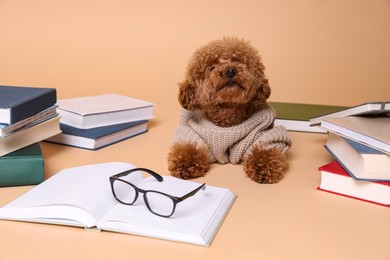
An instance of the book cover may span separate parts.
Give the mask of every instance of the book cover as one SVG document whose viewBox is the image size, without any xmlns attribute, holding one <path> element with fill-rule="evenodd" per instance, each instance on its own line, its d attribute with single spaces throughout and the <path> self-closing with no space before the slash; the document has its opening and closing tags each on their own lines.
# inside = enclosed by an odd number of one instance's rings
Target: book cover
<svg viewBox="0 0 390 260">
<path fill-rule="evenodd" d="M 236 199 L 236 195 L 227 189 L 206 184 L 206 188 L 177 204 L 173 215 L 167 218 L 158 216 L 149 211 L 141 194 L 133 205 L 125 205 L 116 200 L 109 180 L 111 176 L 122 173 L 134 168 L 131 164 L 119 162 L 110 162 L 64 169 L 9 203 L 0 208 L 0 219 L 85 227 L 90 228 L 96 228 L 103 231 L 110 231 L 188 243 L 205 246 L 209 246 Z M 139 170 L 120 178 L 125 185 L 116 187 L 116 193 L 129 192 L 128 182 L 142 189 L 163 192 L 172 196 L 182 197 L 198 187 L 199 183 L 176 178 L 171 176 L 162 176 L 162 181 L 145 175 Z"/>
<path fill-rule="evenodd" d="M 61 123 L 81 129 L 86 129 L 124 123 L 142 120 L 148 120 L 153 118 L 153 103 L 146 101 L 125 96 L 117 94 L 104 94 L 106 95 L 91 96 L 67 99 L 57 101 L 58 111 L 61 116 Z"/>
<path fill-rule="evenodd" d="M 41 183 L 44 179 L 44 159 L 39 142 L 31 145 L 1 157 L 0 158 L 0 187 L 18 186 L 27 185 L 35 185 Z"/>
<path fill-rule="evenodd" d="M 147 132 L 147 123 L 146 119 L 141 121 L 138 121 L 127 123 L 96 128 L 86 129 L 81 129 L 72 127 L 64 124 L 60 124 L 61 133 L 45 140 L 45 141 L 67 145 L 75 147 L 88 149 L 92 150 L 96 150 L 136 136 L 141 134 Z"/>
<path fill-rule="evenodd" d="M 335 134 L 329 132 L 328 141 L 324 147 L 343 167 L 353 178 L 363 180 L 390 181 L 390 156 L 380 151 L 365 145 Z"/>
<path fill-rule="evenodd" d="M 338 111 L 332 112 L 332 111 L 313 117 L 310 118 L 310 125 L 319 125 L 324 118 L 329 117 L 344 117 L 348 116 L 369 115 L 382 115 L 384 116 L 389 115 L 390 111 L 390 102 L 368 102 L 370 103 L 365 103 L 350 107 L 342 109 Z"/>
<path fill-rule="evenodd" d="M 284 125 L 287 130 L 294 131 L 308 132 L 321 133 L 326 133 L 326 131 L 318 127 L 310 127 L 310 118 L 316 116 L 326 113 L 330 113 L 345 108 L 344 106 L 337 106 L 314 104 L 293 103 L 283 102 L 269 102 L 269 105 L 274 108 L 276 112 L 276 116 L 275 125 Z"/>
<path fill-rule="evenodd" d="M 338 162 L 333 162 L 320 167 L 319 166 L 319 170 L 321 175 L 321 182 L 318 188 L 320 190 L 325 191 L 344 196 L 389 207 L 390 205 L 390 182 L 377 182 L 356 180 L 351 177 Z"/>
<path fill-rule="evenodd" d="M 347 117 L 340 117 L 326 118 L 322 120 L 321 125 L 326 130 L 346 137 L 355 141 L 359 142 L 388 154 L 390 153 L 390 117 L 388 116 L 371 117 L 353 116 Z"/>
<path fill-rule="evenodd" d="M 19 87 L 13 86 L 0 86 L 0 124 L 15 124 L 15 123 L 32 116 L 37 113 L 51 106 L 55 105 L 56 101 L 56 89 L 52 88 Z"/>
<path fill-rule="evenodd" d="M 0 156 L 2 156 L 40 141 L 55 135 L 61 132 L 59 125 L 59 116 L 52 118 L 40 123 L 24 129 L 19 130 L 10 135 L 0 138 Z"/>
</svg>

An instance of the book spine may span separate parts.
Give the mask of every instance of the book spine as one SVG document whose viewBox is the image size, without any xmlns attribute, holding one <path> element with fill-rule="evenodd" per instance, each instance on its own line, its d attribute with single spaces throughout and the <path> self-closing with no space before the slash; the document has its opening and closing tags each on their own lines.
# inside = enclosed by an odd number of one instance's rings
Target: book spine
<svg viewBox="0 0 390 260">
<path fill-rule="evenodd" d="M 10 113 L 11 113 L 11 117 L 10 124 L 15 124 L 15 123 L 34 115 L 35 114 L 49 107 L 54 105 L 57 101 L 56 93 L 56 89 L 50 89 L 46 93 L 38 95 L 25 101 L 14 107 L 12 107 Z"/>
<path fill-rule="evenodd" d="M 4 157 L 0 159 L 0 187 L 20 186 L 27 185 L 35 185 L 43 182 L 44 178 L 44 160 L 43 156 L 36 156 L 32 157 L 10 158 Z"/>
</svg>

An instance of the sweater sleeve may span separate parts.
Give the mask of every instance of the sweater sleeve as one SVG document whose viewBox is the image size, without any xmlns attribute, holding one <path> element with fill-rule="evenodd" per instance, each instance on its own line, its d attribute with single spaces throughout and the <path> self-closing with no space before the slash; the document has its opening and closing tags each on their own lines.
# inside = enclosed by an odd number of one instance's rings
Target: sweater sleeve
<svg viewBox="0 0 390 260">
<path fill-rule="evenodd" d="M 253 131 L 245 138 L 231 147 L 230 154 L 230 161 L 234 164 L 238 164 L 242 162 L 249 155 L 251 151 L 254 146 L 258 146 L 262 147 L 266 149 L 273 148 L 277 148 L 283 152 L 287 151 L 290 147 L 292 143 L 286 129 L 282 126 L 277 126 L 264 130 L 260 130 L 258 129 Z"/>
<path fill-rule="evenodd" d="M 214 157 L 210 151 L 209 147 L 202 137 L 192 128 L 187 123 L 189 119 L 188 114 L 189 113 L 184 112 L 181 116 L 180 122 L 176 129 L 174 133 L 173 140 L 174 143 L 183 143 L 181 142 L 193 143 L 196 147 L 200 148 L 201 147 L 207 147 L 209 162 L 211 163 L 216 161 Z"/>
</svg>

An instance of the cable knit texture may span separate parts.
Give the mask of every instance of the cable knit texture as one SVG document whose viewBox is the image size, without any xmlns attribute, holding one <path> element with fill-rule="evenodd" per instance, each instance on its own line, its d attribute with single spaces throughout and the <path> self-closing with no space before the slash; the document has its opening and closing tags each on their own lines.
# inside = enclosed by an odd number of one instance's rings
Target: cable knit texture
<svg viewBox="0 0 390 260">
<path fill-rule="evenodd" d="M 271 107 L 267 105 L 242 123 L 231 127 L 219 127 L 205 117 L 201 111 L 192 112 L 187 110 L 183 110 L 180 119 L 180 123 L 175 132 L 174 137 L 174 142 L 190 142 L 195 143 L 197 147 L 207 146 L 209 153 L 208 155 L 210 163 L 215 162 L 222 164 L 230 163 L 235 164 L 241 163 L 248 155 L 254 145 L 259 145 L 260 147 L 269 148 L 275 147 L 284 152 L 288 150 L 291 145 L 291 141 L 286 130 L 283 126 L 279 126 L 273 127 L 273 123 L 275 119 L 275 112 Z"/>
</svg>

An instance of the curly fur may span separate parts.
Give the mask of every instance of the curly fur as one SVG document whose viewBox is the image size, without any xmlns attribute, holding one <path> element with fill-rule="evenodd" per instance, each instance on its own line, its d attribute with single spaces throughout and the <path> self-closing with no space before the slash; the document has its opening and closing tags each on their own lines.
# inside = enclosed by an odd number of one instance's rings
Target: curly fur
<svg viewBox="0 0 390 260">
<path fill-rule="evenodd" d="M 256 182 L 261 183 L 276 183 L 280 181 L 283 177 L 283 172 L 287 171 L 288 165 L 285 154 L 274 148 L 268 149 L 263 149 L 259 147 L 254 147 L 250 154 L 244 163 L 244 170 L 251 179 Z M 261 172 L 261 174 L 258 173 Z"/>
<path fill-rule="evenodd" d="M 219 127 L 229 127 L 242 123 L 257 111 L 265 104 L 271 93 L 268 80 L 264 73 L 265 68 L 257 50 L 246 41 L 238 38 L 230 37 L 210 42 L 196 50 L 189 62 L 184 80 L 179 83 L 179 102 L 184 109 L 191 111 L 200 110 L 211 121 Z M 253 147 L 250 154 L 244 162 L 244 170 L 251 179 L 259 183 L 275 183 L 281 180 L 288 164 L 284 152 L 277 149 L 266 149 L 262 147 Z M 203 176 L 209 169 L 209 163 L 207 157 L 207 148 L 197 148 L 194 143 L 174 144 L 168 156 L 168 166 L 172 175 L 186 179 Z"/>
<path fill-rule="evenodd" d="M 172 175 L 183 179 L 187 179 L 204 176 L 207 171 L 209 170 L 210 166 L 208 162 L 207 155 L 207 147 L 200 148 L 196 148 L 195 144 L 189 143 L 178 143 L 173 146 L 169 155 L 170 159 L 168 162 L 168 168 Z"/>
<path fill-rule="evenodd" d="M 225 38 L 221 40 L 214 41 L 202 47 L 195 52 L 188 66 L 185 79 L 179 85 L 179 101 L 183 108 L 192 111 L 199 109 L 203 110 L 210 119 L 219 126 L 232 126 L 240 123 L 254 113 L 259 106 L 265 103 L 271 93 L 267 78 L 264 74 L 264 66 L 256 49 L 251 46 L 248 42 L 235 38 Z M 234 70 L 236 74 L 233 78 L 226 77 L 226 71 L 229 69 Z"/>
</svg>

